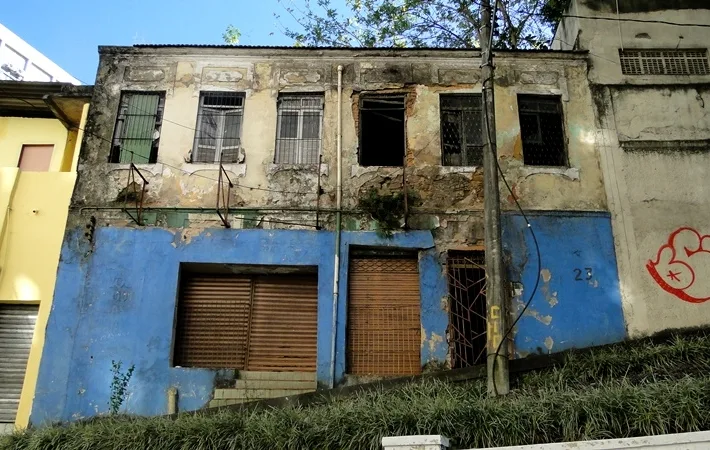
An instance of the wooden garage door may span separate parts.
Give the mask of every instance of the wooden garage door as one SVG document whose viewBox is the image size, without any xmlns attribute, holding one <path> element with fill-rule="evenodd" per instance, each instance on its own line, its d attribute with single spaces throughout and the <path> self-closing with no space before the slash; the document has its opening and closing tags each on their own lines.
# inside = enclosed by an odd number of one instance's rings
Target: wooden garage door
<svg viewBox="0 0 710 450">
<path fill-rule="evenodd" d="M 317 275 L 245 275 L 191 274 L 183 274 L 176 329 L 174 363 L 179 366 L 209 368 L 231 368 L 243 370 L 276 371 L 298 371 L 311 372 L 316 370 L 317 314 Z"/>
<path fill-rule="evenodd" d="M 347 355 L 348 373 L 359 375 L 380 375 L 384 376 L 417 374 L 421 372 L 420 351 L 421 340 L 420 321 L 420 295 L 418 265 L 417 258 L 383 258 L 364 257 L 351 259 L 349 273 Z"/>
<path fill-rule="evenodd" d="M 37 318 L 38 305 L 20 305 L 0 304 L 0 423 L 14 423 L 22 390 L 26 368 Z"/>
</svg>

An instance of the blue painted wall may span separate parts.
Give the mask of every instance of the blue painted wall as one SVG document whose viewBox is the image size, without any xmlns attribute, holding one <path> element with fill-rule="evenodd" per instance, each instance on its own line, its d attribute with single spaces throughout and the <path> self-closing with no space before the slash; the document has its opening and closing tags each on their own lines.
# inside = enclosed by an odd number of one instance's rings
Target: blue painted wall
<svg viewBox="0 0 710 450">
<path fill-rule="evenodd" d="M 519 357 L 534 353 L 551 353 L 573 348 L 582 348 L 621 341 L 626 337 L 610 218 L 607 214 L 585 213 L 575 214 L 555 212 L 546 214 L 532 214 L 528 217 L 538 241 L 542 261 L 541 268 L 538 264 L 534 242 L 522 216 L 507 213 L 503 218 L 503 241 L 504 251 L 508 257 L 509 281 L 522 283 L 522 291 L 513 299 L 512 316 L 516 318 L 529 298 L 539 272 L 541 276 L 539 286 L 528 309 L 518 324 L 515 336 L 515 349 Z"/>
<path fill-rule="evenodd" d="M 31 418 L 33 424 L 91 416 L 108 411 L 111 379 L 111 360 L 122 361 L 125 367 L 136 364 L 125 409 L 131 413 L 146 415 L 165 414 L 167 409 L 166 390 L 174 385 L 179 391 L 179 411 L 202 408 L 210 399 L 218 372 L 210 370 L 171 367 L 170 360 L 179 268 L 180 262 L 318 266 L 319 291 L 317 357 L 317 376 L 320 383 L 330 383 L 334 233 L 322 231 L 274 230 L 238 230 L 214 229 L 184 240 L 181 234 L 158 228 L 100 228 L 96 229 L 93 246 L 88 242 L 83 229 L 68 231 L 63 247 Z M 347 291 L 348 258 L 350 245 L 384 246 L 420 250 L 420 269 L 422 308 L 422 327 L 427 334 L 421 352 L 422 364 L 432 360 L 444 361 L 446 354 L 445 330 L 448 320 L 440 300 L 446 295 L 446 281 L 429 231 L 398 233 L 391 239 L 381 239 L 373 232 L 343 232 L 341 248 L 340 295 L 338 310 L 336 366 L 336 382 L 342 379 L 345 368 L 345 334 Z"/>
</svg>

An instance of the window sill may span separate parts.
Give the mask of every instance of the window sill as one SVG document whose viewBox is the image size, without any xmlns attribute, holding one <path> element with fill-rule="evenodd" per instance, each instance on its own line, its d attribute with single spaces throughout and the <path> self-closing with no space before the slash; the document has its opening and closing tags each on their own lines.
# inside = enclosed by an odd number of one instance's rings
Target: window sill
<svg viewBox="0 0 710 450">
<path fill-rule="evenodd" d="M 580 178 L 580 172 L 579 168 L 571 167 L 553 167 L 531 166 L 521 166 L 519 169 L 523 177 L 527 178 L 529 176 L 541 174 L 559 175 L 574 181 L 578 181 Z"/>
<path fill-rule="evenodd" d="M 212 163 L 187 163 L 182 166 L 181 170 L 188 174 L 192 174 L 201 171 L 209 171 L 218 172 L 220 169 L 220 164 Z M 242 177 L 246 175 L 246 164 L 242 163 L 226 163 L 222 165 L 227 172 L 234 174 L 239 177 Z"/>
<path fill-rule="evenodd" d="M 273 175 L 282 171 L 295 171 L 307 173 L 317 173 L 319 164 L 288 164 L 272 163 L 267 166 L 267 175 Z M 320 176 L 328 176 L 329 172 L 328 164 L 323 164 L 323 162 L 320 166 Z"/>
<path fill-rule="evenodd" d="M 454 173 L 476 173 L 474 172 L 482 171 L 482 167 L 478 166 L 441 166 L 441 173 L 445 174 Z"/>
</svg>

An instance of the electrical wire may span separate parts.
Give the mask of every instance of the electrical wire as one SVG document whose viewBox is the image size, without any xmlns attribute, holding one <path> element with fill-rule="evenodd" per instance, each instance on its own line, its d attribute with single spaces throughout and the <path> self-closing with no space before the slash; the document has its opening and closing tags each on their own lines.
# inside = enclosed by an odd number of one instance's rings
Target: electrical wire
<svg viewBox="0 0 710 450">
<path fill-rule="evenodd" d="M 496 165 L 497 169 L 504 183 L 511 195 L 527 226 L 531 233 L 535 247 L 537 258 L 538 269 L 535 284 L 531 293 L 523 308 L 514 321 L 504 334 L 494 354 L 492 374 L 496 373 L 497 361 L 501 349 L 509 335 L 528 309 L 533 300 L 538 289 L 541 277 L 542 260 L 538 241 L 533 228 L 528 218 L 520 204 L 516 196 L 506 179 L 498 160 L 497 154 L 492 155 Z M 489 143 L 493 143 L 493 138 L 490 128 L 490 122 L 487 104 L 487 89 L 482 89 L 483 111 Z M 492 16 L 491 36 L 496 25 L 497 5 L 497 1 L 494 0 L 496 7 Z M 484 63 L 493 66 L 493 52 L 489 50 L 488 60 Z M 492 378 L 495 395 L 499 395 L 495 375 Z M 489 79 L 484 81 L 483 87 L 493 80 L 493 74 Z M 489 144 L 489 152 L 492 148 Z"/>
<path fill-rule="evenodd" d="M 632 19 L 630 18 L 623 19 L 610 17 L 592 16 L 570 15 L 565 14 L 559 17 L 566 18 L 572 18 L 607 21 L 640 23 L 655 24 L 662 24 L 683 27 L 689 27 L 710 28 L 710 24 L 703 24 L 685 23 L 657 20 Z M 537 16 L 542 16 L 544 15 L 538 12 Z"/>
</svg>

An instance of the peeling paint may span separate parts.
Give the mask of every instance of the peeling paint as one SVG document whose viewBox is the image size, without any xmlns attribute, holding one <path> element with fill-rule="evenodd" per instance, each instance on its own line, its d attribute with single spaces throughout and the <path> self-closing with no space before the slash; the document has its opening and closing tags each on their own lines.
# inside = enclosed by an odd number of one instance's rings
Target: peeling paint
<svg viewBox="0 0 710 450">
<path fill-rule="evenodd" d="M 552 351 L 554 345 L 554 341 L 552 337 L 550 336 L 549 336 L 545 339 L 544 343 L 545 347 L 549 350 L 547 351 L 550 352 Z"/>
</svg>

